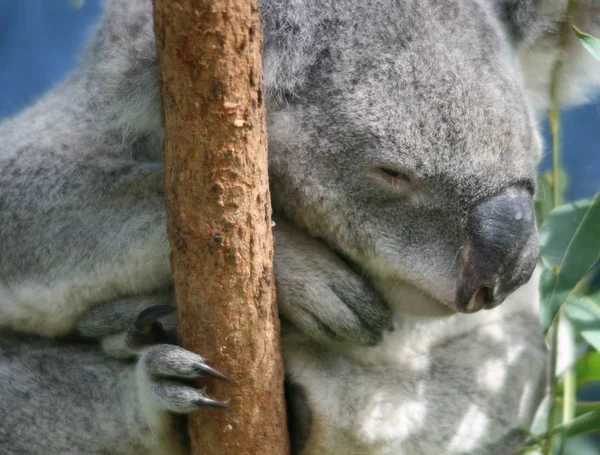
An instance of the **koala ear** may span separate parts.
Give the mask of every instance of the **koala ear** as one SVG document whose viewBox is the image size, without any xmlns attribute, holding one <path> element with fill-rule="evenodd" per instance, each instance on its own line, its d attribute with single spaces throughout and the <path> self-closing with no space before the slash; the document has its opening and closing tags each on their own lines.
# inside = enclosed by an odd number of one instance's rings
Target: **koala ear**
<svg viewBox="0 0 600 455">
<path fill-rule="evenodd" d="M 277 100 L 297 92 L 304 84 L 312 68 L 322 59 L 331 40 L 330 29 L 327 25 L 332 8 L 322 8 L 318 2 L 285 2 L 285 7 L 281 7 L 282 1 L 261 2 L 261 12 L 264 34 L 263 61 L 264 83 L 267 99 Z"/>
<path fill-rule="evenodd" d="M 311 64 L 310 49 L 314 39 L 314 34 L 310 23 L 301 11 L 296 11 L 293 6 L 283 8 L 272 5 L 278 2 L 262 2 L 261 11 L 264 33 L 263 64 L 264 86 L 268 99 L 278 98 L 294 92 L 297 87 L 303 84 L 306 72 L 305 68 Z"/>
<path fill-rule="evenodd" d="M 520 63 L 523 72 L 525 86 L 532 105 L 538 110 L 545 110 L 550 104 L 550 86 L 554 65 L 562 51 L 564 62 L 561 69 L 558 89 L 559 99 L 564 106 L 571 106 L 588 102 L 600 89 L 600 63 L 582 45 L 570 26 L 565 30 L 565 22 L 568 12 L 569 0 L 505 0 L 505 3 L 512 3 L 515 8 L 513 12 L 515 24 L 530 26 L 531 30 L 529 36 L 525 31 L 521 32 L 525 38 L 517 46 Z M 571 13 L 572 23 L 585 32 L 600 37 L 600 2 L 596 0 L 580 0 L 575 3 Z M 562 44 L 560 36 L 563 29 L 566 33 L 566 43 Z M 529 24 L 524 23 L 526 16 L 530 19 Z"/>
<path fill-rule="evenodd" d="M 519 44 L 528 41 L 539 34 L 541 22 L 541 18 L 538 9 L 535 4 L 534 0 L 493 0 L 496 11 L 505 25 L 510 36 L 515 43 Z"/>
</svg>

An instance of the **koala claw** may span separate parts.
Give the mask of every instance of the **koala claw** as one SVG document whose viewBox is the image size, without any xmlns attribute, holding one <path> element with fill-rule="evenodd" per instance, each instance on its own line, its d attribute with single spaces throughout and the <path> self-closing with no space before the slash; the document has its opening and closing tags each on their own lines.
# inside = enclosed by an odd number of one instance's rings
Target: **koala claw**
<svg viewBox="0 0 600 455">
<path fill-rule="evenodd" d="M 180 414 L 185 414 L 197 411 L 201 408 L 206 407 L 218 408 L 223 409 L 228 408 L 228 404 L 217 400 L 206 395 L 204 390 L 195 388 L 172 381 L 159 381 L 152 387 L 152 394 L 155 401 L 161 408 L 169 412 Z"/>
<path fill-rule="evenodd" d="M 218 370 L 217 369 L 206 364 L 200 364 L 202 365 L 197 365 L 195 369 L 199 376 L 210 376 L 225 381 L 229 381 L 228 376 Z"/>
<path fill-rule="evenodd" d="M 228 380 L 227 376 L 218 370 L 206 364 L 205 360 L 200 356 L 175 345 L 159 344 L 148 348 L 142 353 L 138 366 L 138 376 L 148 401 L 152 402 L 165 411 L 183 414 L 193 412 L 202 407 L 227 408 L 228 404 L 217 400 L 206 395 L 203 389 L 198 389 L 190 385 L 190 380 L 210 376 L 220 380 Z"/>
<path fill-rule="evenodd" d="M 205 398 L 201 398 L 194 403 L 199 406 L 204 406 L 209 407 L 220 408 L 224 409 L 229 407 L 228 403 L 222 402 L 206 397 Z"/>
</svg>

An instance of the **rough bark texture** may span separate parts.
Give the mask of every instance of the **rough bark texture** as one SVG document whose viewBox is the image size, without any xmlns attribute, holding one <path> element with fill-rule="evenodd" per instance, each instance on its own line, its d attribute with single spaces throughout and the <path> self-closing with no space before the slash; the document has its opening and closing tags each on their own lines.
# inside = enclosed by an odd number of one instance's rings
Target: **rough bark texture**
<svg viewBox="0 0 600 455">
<path fill-rule="evenodd" d="M 229 410 L 202 409 L 190 417 L 190 428 L 193 455 L 285 454 L 289 450 L 283 394 L 283 367 L 280 349 L 279 322 L 274 300 L 270 195 L 268 188 L 266 139 L 262 94 L 262 33 L 256 0 L 155 0 L 155 26 L 160 67 L 165 129 L 165 190 L 180 335 L 183 346 L 204 356 L 208 363 L 229 375 L 230 382 L 209 382 L 207 393 L 230 404 Z"/>
</svg>

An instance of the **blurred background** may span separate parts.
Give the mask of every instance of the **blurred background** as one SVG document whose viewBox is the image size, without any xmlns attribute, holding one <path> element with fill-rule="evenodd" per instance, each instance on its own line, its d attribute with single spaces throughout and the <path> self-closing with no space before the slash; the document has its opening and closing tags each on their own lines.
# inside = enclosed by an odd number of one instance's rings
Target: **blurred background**
<svg viewBox="0 0 600 455">
<path fill-rule="evenodd" d="M 89 37 L 101 13 L 103 0 L 0 0 L 0 88 L 0 119 L 17 113 L 59 82 L 76 63 L 79 53 Z M 567 173 L 568 184 L 565 195 L 567 201 L 591 197 L 600 190 L 600 98 L 590 104 L 564 112 L 562 125 L 563 137 L 562 163 Z M 570 442 L 569 454 L 584 455 L 600 454 L 600 443 L 589 438 L 578 438 Z M 546 151 L 540 171 L 546 170 L 550 167 L 547 126 L 544 124 Z M 598 390 L 584 390 L 580 399 L 598 399 Z"/>
</svg>

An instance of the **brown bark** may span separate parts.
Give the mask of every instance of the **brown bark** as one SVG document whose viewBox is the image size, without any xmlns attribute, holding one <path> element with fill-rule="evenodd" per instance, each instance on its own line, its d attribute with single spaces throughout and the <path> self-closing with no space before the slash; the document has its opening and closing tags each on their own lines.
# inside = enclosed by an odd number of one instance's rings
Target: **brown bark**
<svg viewBox="0 0 600 455">
<path fill-rule="evenodd" d="M 172 250 L 172 263 L 181 342 L 184 347 L 204 356 L 208 363 L 229 375 L 231 382 L 209 381 L 207 393 L 230 404 L 227 410 L 204 408 L 190 417 L 191 453 L 204 455 L 283 454 L 289 451 L 283 395 L 283 371 L 272 267 L 273 246 L 268 185 L 265 124 L 262 94 L 262 33 L 256 0 L 154 0 L 158 55 L 160 64 L 165 134 L 165 187 L 169 238 Z"/>
</svg>

